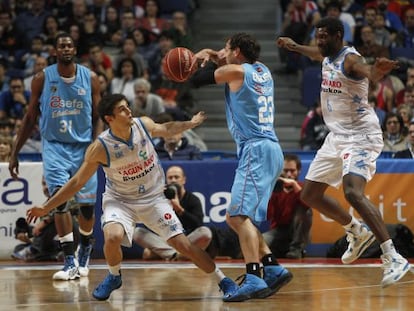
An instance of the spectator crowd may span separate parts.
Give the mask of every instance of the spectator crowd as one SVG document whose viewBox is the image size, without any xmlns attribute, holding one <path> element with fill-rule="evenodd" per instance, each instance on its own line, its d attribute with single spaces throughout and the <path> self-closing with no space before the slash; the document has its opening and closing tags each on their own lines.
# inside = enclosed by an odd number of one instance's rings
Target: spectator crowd
<svg viewBox="0 0 414 311">
<path fill-rule="evenodd" d="M 300 44 L 316 44 L 314 36 L 315 30 L 314 25 L 323 17 L 327 16 L 340 19 L 344 27 L 344 44 L 352 46 L 364 57 L 367 63 L 371 64 L 379 57 L 385 57 L 399 60 L 400 64 L 399 69 L 393 71 L 377 83 L 371 83 L 368 98 L 370 103 L 374 106 L 384 133 L 385 146 L 383 151 L 397 152 L 410 148 L 408 133 L 408 128 L 413 115 L 414 101 L 414 7 L 413 1 L 381 0 L 364 1 L 360 0 L 294 0 L 290 1 L 282 1 L 283 18 L 281 35 L 290 37 Z M 301 147 L 305 150 L 317 150 L 321 144 L 321 138 L 328 133 L 323 131 L 320 120 L 309 122 L 311 118 L 318 118 L 317 110 L 313 109 L 308 114 L 303 122 L 301 134 Z M 280 50 L 280 55 L 286 66 L 283 72 L 297 72 L 315 64 L 296 53 Z M 403 119 L 399 125 L 391 126 L 387 121 L 393 113 L 397 114 L 394 118 Z"/>
<path fill-rule="evenodd" d="M 72 35 L 77 47 L 77 62 L 88 67 L 98 74 L 101 86 L 101 93 L 121 93 L 127 97 L 135 117 L 149 114 L 152 119 L 161 113 L 171 114 L 173 120 L 187 120 L 195 111 L 195 103 L 191 87 L 186 83 L 176 83 L 168 80 L 162 75 L 161 64 L 163 56 L 171 49 L 178 46 L 192 48 L 192 34 L 189 20 L 197 5 L 195 0 L 176 1 L 140 0 L 44 0 L 22 1 L 5 0 L 0 4 L 0 119 L 2 130 L 0 135 L 14 138 L 26 111 L 31 93 L 31 80 L 36 73 L 56 62 L 54 47 L 55 39 L 58 34 L 64 32 Z M 41 152 L 39 133 L 35 130 L 31 138 L 31 143 L 22 152 Z"/>
</svg>

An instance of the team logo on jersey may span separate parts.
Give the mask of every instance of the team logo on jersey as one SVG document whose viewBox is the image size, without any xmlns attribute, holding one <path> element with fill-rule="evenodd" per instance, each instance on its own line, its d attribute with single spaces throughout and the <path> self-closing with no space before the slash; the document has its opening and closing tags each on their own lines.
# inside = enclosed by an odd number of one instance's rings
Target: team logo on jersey
<svg viewBox="0 0 414 311">
<path fill-rule="evenodd" d="M 350 155 L 351 154 L 347 153 L 343 155 L 343 159 L 346 160 Z"/>
<path fill-rule="evenodd" d="M 164 219 L 167 220 L 168 220 L 172 219 L 172 215 L 169 213 L 165 213 L 164 215 Z"/>
<path fill-rule="evenodd" d="M 146 139 L 142 139 L 140 143 L 143 148 L 147 143 L 147 140 Z"/>
<path fill-rule="evenodd" d="M 140 185 L 138 188 L 138 192 L 141 193 L 141 194 L 146 192 L 145 187 L 144 185 Z"/>
<path fill-rule="evenodd" d="M 57 86 L 53 85 L 50 87 L 50 92 L 53 93 L 57 92 Z"/>
<path fill-rule="evenodd" d="M 82 95 L 80 96 L 85 95 L 86 95 L 86 90 L 82 88 L 81 88 L 79 89 L 78 90 L 78 95 Z"/>
<path fill-rule="evenodd" d="M 122 156 L 124 155 L 122 151 L 116 151 L 115 153 L 115 157 L 118 158 L 124 157 Z"/>
<path fill-rule="evenodd" d="M 146 151 L 142 150 L 140 150 L 138 154 L 141 159 L 146 160 L 148 159 L 148 156 Z"/>
<path fill-rule="evenodd" d="M 116 150 L 120 148 L 119 144 L 114 144 L 113 148 Z"/>
</svg>

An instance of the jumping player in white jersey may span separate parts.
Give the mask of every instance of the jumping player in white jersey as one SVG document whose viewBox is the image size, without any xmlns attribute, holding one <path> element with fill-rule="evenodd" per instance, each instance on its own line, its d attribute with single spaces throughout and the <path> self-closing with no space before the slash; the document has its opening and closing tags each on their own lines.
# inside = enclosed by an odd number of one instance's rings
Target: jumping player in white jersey
<svg viewBox="0 0 414 311">
<path fill-rule="evenodd" d="M 321 102 L 324 120 L 330 131 L 323 145 L 317 153 L 309 168 L 301 195 L 303 201 L 339 223 L 345 228 L 349 245 L 342 257 L 343 263 L 350 263 L 357 259 L 376 238 L 379 242 L 383 253 L 382 258 L 384 272 L 382 282 L 383 287 L 391 285 L 401 279 L 409 270 L 410 266 L 407 260 L 396 251 L 379 211 L 364 194 L 366 183 L 373 178 L 376 168 L 376 160 L 383 148 L 382 132 L 375 112 L 368 102 L 368 81 L 378 81 L 386 74 L 398 66 L 397 62 L 381 57 L 371 66 L 366 64 L 363 57 L 352 47 L 344 46 L 342 42 L 344 31 L 341 20 L 331 18 L 323 18 L 316 26 L 316 38 L 317 46 L 301 46 L 288 37 L 280 37 L 277 41 L 278 46 L 304 55 L 314 60 L 322 62 Z M 342 182 L 346 200 L 355 208 L 366 224 L 362 224 L 345 210 L 331 197 L 324 194 L 329 186 L 339 187 Z"/>
<path fill-rule="evenodd" d="M 109 269 L 109 273 L 93 292 L 94 299 L 103 300 L 108 299 L 112 291 L 122 286 L 121 269 L 122 254 L 121 245 L 130 247 L 136 223 L 143 223 L 149 228 L 163 238 L 180 253 L 189 258 L 201 269 L 207 273 L 214 273 L 224 294 L 223 298 L 233 294 L 238 288 L 237 284 L 223 274 L 206 252 L 191 243 L 183 233 L 183 228 L 169 201 L 164 195 L 165 176 L 151 139 L 151 135 L 158 137 L 167 137 L 200 125 L 205 119 L 205 115 L 201 112 L 192 117 L 191 121 L 177 122 L 169 122 L 162 124 L 154 123 L 149 117 L 133 118 L 127 101 L 124 95 L 118 94 L 112 94 L 103 98 L 99 105 L 99 114 L 101 118 L 109 127 L 89 146 L 83 163 L 78 171 L 52 198 L 41 206 L 32 208 L 27 211 L 27 217 L 30 222 L 47 213 L 67 200 L 86 183 L 89 178 L 102 166 L 106 176 L 106 187 L 102 201 L 103 216 L 102 221 L 105 242 L 104 247 L 104 253 Z"/>
</svg>

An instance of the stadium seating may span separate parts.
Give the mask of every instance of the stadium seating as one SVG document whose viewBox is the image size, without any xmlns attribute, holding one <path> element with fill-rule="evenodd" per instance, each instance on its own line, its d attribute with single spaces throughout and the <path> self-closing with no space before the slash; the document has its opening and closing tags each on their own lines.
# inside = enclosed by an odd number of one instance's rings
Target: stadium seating
<svg viewBox="0 0 414 311">
<path fill-rule="evenodd" d="M 321 76 L 321 66 L 312 66 L 310 67 L 306 67 L 303 72 L 302 85 L 302 104 L 311 109 L 314 105 L 316 100 L 319 99 L 320 94 Z"/>
</svg>

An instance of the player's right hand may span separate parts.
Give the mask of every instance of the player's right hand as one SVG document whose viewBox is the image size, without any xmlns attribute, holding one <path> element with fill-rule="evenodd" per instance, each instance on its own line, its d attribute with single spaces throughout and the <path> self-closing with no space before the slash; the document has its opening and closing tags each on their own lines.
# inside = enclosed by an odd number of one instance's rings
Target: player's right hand
<svg viewBox="0 0 414 311">
<path fill-rule="evenodd" d="M 19 170 L 19 163 L 17 158 L 13 157 L 11 157 L 9 161 L 9 172 L 11 176 L 13 179 L 17 179 L 18 178 Z"/>
<path fill-rule="evenodd" d="M 297 43 L 295 41 L 288 37 L 279 37 L 276 41 L 276 45 L 277 43 L 278 47 L 284 48 L 291 51 L 295 51 L 293 50 L 297 47 Z"/>
<path fill-rule="evenodd" d="M 27 223 L 35 222 L 38 218 L 44 216 L 48 214 L 48 211 L 42 207 L 35 206 L 27 210 L 26 215 Z"/>
</svg>

